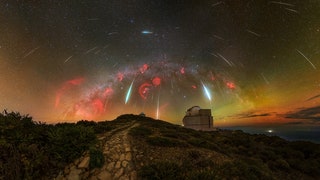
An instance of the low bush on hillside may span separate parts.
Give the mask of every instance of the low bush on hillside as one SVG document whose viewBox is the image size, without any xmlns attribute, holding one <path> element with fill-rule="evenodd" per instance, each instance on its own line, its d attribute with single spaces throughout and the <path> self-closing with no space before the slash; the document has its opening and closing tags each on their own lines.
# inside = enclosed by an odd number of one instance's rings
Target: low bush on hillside
<svg viewBox="0 0 320 180">
<path fill-rule="evenodd" d="M 154 146 L 167 147 L 183 147 L 187 145 L 185 143 L 178 140 L 169 138 L 156 136 L 151 136 L 153 137 L 148 137 L 146 140 L 147 143 Z"/>
<path fill-rule="evenodd" d="M 171 180 L 176 180 L 183 179 L 183 172 L 181 168 L 177 163 L 167 161 L 161 162 L 163 161 L 159 162 L 156 162 L 142 168 L 138 173 L 138 175 L 141 179 L 146 180 L 164 180 L 162 179 Z"/>
<path fill-rule="evenodd" d="M 42 123 L 33 121 L 32 117 L 15 112 L 9 112 L 5 111 L 0 114 L 0 178 L 5 177 L 8 179 L 43 179 L 44 177 L 51 178 L 55 177 L 65 166 L 81 156 L 84 152 L 95 145 L 97 141 L 96 133 L 99 133 L 110 129 L 111 127 L 106 124 L 86 121 L 82 121 L 76 124 L 74 123 L 61 123 L 54 125 L 49 125 Z M 101 163 L 101 157 L 98 152 L 94 151 L 92 155 L 94 161 L 93 165 L 98 167 Z"/>
<path fill-rule="evenodd" d="M 90 169 L 97 168 L 101 168 L 104 164 L 105 161 L 103 153 L 100 149 L 94 148 L 90 148 L 89 153 L 90 157 L 89 166 Z"/>
<path fill-rule="evenodd" d="M 149 129 L 149 128 L 141 126 L 139 126 L 137 127 L 131 128 L 129 132 L 130 135 L 137 137 L 147 137 L 153 133 L 152 130 Z"/>
</svg>

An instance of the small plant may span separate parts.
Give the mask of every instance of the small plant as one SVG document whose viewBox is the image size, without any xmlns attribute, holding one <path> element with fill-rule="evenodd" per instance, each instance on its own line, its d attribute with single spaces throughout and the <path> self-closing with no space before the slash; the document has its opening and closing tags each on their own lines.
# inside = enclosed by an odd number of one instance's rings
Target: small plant
<svg viewBox="0 0 320 180">
<path fill-rule="evenodd" d="M 90 158 L 89 165 L 90 169 L 97 168 L 101 168 L 104 164 L 105 161 L 104 156 L 101 150 L 99 150 L 95 148 L 90 148 L 89 155 L 90 153 Z"/>
<path fill-rule="evenodd" d="M 172 139 L 164 137 L 160 137 L 157 136 L 153 137 L 148 137 L 146 141 L 151 145 L 156 146 L 166 147 L 170 147 L 185 146 L 185 144 L 184 143 L 177 140 Z"/>
<path fill-rule="evenodd" d="M 152 134 L 152 131 L 148 128 L 140 126 L 139 127 L 135 127 L 131 129 L 129 133 L 130 133 L 130 135 L 137 137 L 146 137 Z"/>
<path fill-rule="evenodd" d="M 214 171 L 206 170 L 202 171 L 193 171 L 189 173 L 187 178 L 185 179 L 192 180 L 209 180 L 218 179 L 217 176 Z"/>
<path fill-rule="evenodd" d="M 192 151 L 188 151 L 188 156 L 192 159 L 196 160 L 200 158 L 201 156 L 200 152 L 195 150 L 190 150 Z"/>
<path fill-rule="evenodd" d="M 183 179 L 182 177 L 183 173 L 182 170 L 179 165 L 173 162 L 158 162 L 142 167 L 142 169 L 138 172 L 138 176 L 142 179 L 155 180 L 160 180 L 164 179 L 169 180 Z"/>
</svg>

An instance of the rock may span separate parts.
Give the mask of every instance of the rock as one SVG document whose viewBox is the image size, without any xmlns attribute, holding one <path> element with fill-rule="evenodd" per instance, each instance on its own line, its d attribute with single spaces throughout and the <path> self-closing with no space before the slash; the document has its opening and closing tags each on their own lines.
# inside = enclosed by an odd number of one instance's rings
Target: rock
<svg viewBox="0 0 320 180">
<path fill-rule="evenodd" d="M 74 165 L 78 165 L 80 161 L 80 159 L 76 159 L 74 162 Z"/>
<path fill-rule="evenodd" d="M 131 161 L 131 153 L 127 153 L 125 157 L 125 158 L 127 161 Z"/>
<path fill-rule="evenodd" d="M 121 180 L 129 180 L 130 178 L 126 175 L 122 176 L 118 179 Z"/>
<path fill-rule="evenodd" d="M 91 172 L 87 171 L 85 172 L 81 175 L 81 179 L 88 179 L 90 175 L 90 173 Z"/>
<path fill-rule="evenodd" d="M 111 174 L 107 171 L 103 171 L 99 174 L 98 174 L 97 178 L 100 180 L 108 180 L 112 179 L 112 178 Z"/>
<path fill-rule="evenodd" d="M 73 166 L 70 170 L 70 172 L 66 177 L 66 179 L 71 180 L 80 180 L 80 175 L 82 171 L 81 170 L 76 168 L 76 167 Z"/>
<path fill-rule="evenodd" d="M 119 161 L 118 160 L 115 166 L 116 169 L 119 169 L 121 165 L 121 162 Z"/>
<path fill-rule="evenodd" d="M 128 163 L 128 161 L 122 161 L 121 165 L 122 163 L 122 167 L 125 167 L 123 168 L 127 167 Z"/>
<path fill-rule="evenodd" d="M 125 150 L 125 152 L 130 152 L 130 148 L 128 147 L 126 147 Z"/>
<path fill-rule="evenodd" d="M 111 156 L 113 160 L 118 160 L 119 159 L 119 155 L 115 153 L 116 154 L 114 154 Z"/>
<path fill-rule="evenodd" d="M 120 157 L 120 161 L 123 161 L 125 158 L 125 154 L 121 154 Z"/>
<path fill-rule="evenodd" d="M 115 179 L 118 179 L 123 173 L 123 168 L 120 168 L 115 174 Z"/>
<path fill-rule="evenodd" d="M 107 170 L 112 170 L 114 168 L 114 164 L 116 163 L 112 162 L 107 165 Z"/>
<path fill-rule="evenodd" d="M 83 168 L 88 168 L 89 164 L 90 157 L 89 156 L 85 156 L 87 157 L 84 157 L 82 161 L 79 163 L 78 168 L 82 169 Z"/>
<path fill-rule="evenodd" d="M 130 174 L 130 179 L 133 180 L 137 179 L 137 172 L 136 171 L 132 171 Z"/>
</svg>

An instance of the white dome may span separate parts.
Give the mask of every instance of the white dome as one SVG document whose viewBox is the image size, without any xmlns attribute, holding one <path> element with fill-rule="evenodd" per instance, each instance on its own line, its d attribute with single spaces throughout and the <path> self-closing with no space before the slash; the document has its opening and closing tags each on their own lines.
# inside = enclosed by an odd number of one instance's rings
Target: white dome
<svg viewBox="0 0 320 180">
<path fill-rule="evenodd" d="M 187 115 L 192 116 L 199 115 L 199 110 L 202 109 L 198 106 L 194 106 L 190 108 L 187 110 Z"/>
</svg>

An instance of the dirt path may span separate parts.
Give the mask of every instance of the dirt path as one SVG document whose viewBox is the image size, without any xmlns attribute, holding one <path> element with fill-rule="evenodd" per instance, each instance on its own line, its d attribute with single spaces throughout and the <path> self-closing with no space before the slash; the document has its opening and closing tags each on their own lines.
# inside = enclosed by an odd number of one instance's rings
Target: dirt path
<svg viewBox="0 0 320 180">
<path fill-rule="evenodd" d="M 103 153 L 105 160 L 104 166 L 101 168 L 96 168 L 92 170 L 89 169 L 89 161 L 90 159 L 88 151 L 79 159 L 65 168 L 65 170 L 55 179 L 64 180 L 90 179 L 95 180 L 109 180 L 114 179 L 133 180 L 137 179 L 137 177 L 134 164 L 132 160 L 132 149 L 129 141 L 128 134 L 129 130 L 134 127 L 138 126 L 138 123 L 132 122 L 132 123 L 117 128 L 98 137 L 101 144 L 103 148 Z"/>
</svg>

